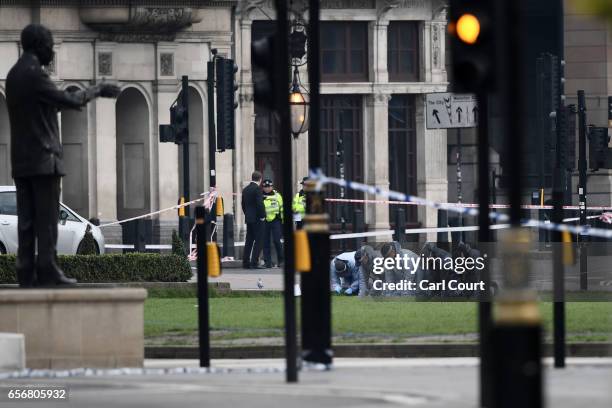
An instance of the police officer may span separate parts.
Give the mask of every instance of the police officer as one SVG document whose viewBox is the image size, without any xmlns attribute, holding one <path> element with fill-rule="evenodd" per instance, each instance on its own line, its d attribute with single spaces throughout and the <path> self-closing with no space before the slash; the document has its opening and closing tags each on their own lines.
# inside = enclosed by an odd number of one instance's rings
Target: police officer
<svg viewBox="0 0 612 408">
<path fill-rule="evenodd" d="M 281 243 L 281 233 L 283 214 L 282 215 L 283 203 L 281 194 L 274 190 L 272 181 L 267 179 L 262 183 L 263 191 L 263 200 L 266 216 L 264 226 L 264 258 L 266 268 L 272 268 L 271 244 L 270 241 L 273 241 L 276 250 L 279 267 L 283 259 Z"/>
<path fill-rule="evenodd" d="M 306 197 L 303 188 L 304 183 L 308 180 L 308 177 L 304 177 L 300 184 L 302 185 L 302 189 L 295 195 L 292 201 L 292 209 L 294 216 L 294 220 L 296 223 L 296 228 L 301 229 L 303 225 L 303 219 L 305 215 L 306 209 Z"/>
</svg>

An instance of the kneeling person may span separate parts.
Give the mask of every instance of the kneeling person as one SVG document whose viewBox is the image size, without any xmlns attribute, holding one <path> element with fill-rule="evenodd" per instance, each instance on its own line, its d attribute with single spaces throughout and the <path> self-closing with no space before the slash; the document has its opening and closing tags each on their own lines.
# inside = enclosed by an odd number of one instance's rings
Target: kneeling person
<svg viewBox="0 0 612 408">
<path fill-rule="evenodd" d="M 279 266 L 282 264 L 283 256 L 281 242 L 281 237 L 283 213 L 283 202 L 281 194 L 274 190 L 272 180 L 266 179 L 263 183 L 263 191 L 264 205 L 266 216 L 264 226 L 264 255 L 265 267 L 272 268 L 271 241 L 274 243 Z"/>
<path fill-rule="evenodd" d="M 331 260 L 330 267 L 331 289 L 338 294 L 355 295 L 359 294 L 359 268 L 356 264 L 355 259 L 355 251 L 340 254 Z"/>
</svg>

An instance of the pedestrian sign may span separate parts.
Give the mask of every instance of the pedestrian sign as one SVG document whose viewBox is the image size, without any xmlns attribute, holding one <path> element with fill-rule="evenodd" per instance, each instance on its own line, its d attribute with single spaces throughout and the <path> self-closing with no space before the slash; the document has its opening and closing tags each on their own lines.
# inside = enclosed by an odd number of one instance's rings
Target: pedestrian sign
<svg viewBox="0 0 612 408">
<path fill-rule="evenodd" d="M 434 93 L 426 95 L 426 128 L 431 129 L 466 128 L 476 127 L 478 123 L 478 108 L 476 96 L 472 94 Z"/>
</svg>

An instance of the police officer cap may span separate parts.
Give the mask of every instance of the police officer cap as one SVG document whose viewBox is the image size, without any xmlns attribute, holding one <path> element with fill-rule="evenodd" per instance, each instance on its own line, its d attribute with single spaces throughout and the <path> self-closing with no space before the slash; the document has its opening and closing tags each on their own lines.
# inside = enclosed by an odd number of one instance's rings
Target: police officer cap
<svg viewBox="0 0 612 408">
<path fill-rule="evenodd" d="M 263 187 L 271 187 L 273 186 L 273 182 L 269 179 L 267 179 L 263 181 Z"/>
</svg>

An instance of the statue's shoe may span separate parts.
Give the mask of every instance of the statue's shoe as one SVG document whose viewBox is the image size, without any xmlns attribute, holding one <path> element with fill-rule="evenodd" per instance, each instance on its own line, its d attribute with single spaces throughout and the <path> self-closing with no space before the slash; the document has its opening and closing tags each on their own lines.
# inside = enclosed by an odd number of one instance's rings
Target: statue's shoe
<svg viewBox="0 0 612 408">
<path fill-rule="evenodd" d="M 38 285 L 36 286 L 43 287 L 73 286 L 76 285 L 77 281 L 76 279 L 66 277 L 61 270 L 56 270 L 50 274 L 47 274 L 45 277 L 39 276 Z"/>
</svg>

